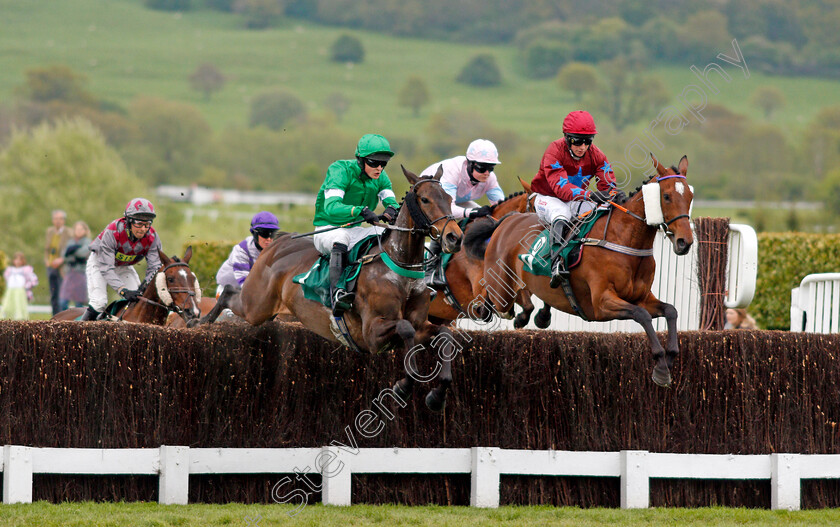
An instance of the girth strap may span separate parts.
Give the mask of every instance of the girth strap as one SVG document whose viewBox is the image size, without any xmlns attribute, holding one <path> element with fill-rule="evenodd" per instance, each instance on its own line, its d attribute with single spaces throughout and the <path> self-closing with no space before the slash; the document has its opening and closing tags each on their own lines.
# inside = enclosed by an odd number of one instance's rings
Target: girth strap
<svg viewBox="0 0 840 527">
<path fill-rule="evenodd" d="M 613 251 L 632 256 L 643 257 L 653 256 L 653 249 L 637 249 L 620 245 L 601 239 L 602 240 L 588 238 L 584 238 L 580 240 L 583 245 L 596 246 L 604 248 Z"/>
</svg>

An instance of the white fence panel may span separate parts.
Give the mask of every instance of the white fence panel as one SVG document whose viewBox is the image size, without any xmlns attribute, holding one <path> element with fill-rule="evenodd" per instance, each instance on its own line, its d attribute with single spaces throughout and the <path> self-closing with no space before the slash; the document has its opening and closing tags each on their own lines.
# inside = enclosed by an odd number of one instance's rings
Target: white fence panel
<svg viewBox="0 0 840 527">
<path fill-rule="evenodd" d="M 672 244 L 659 231 L 653 245 L 656 270 L 651 290 L 660 300 L 673 304 L 679 315 L 677 322 L 678 331 L 699 330 L 701 297 L 697 269 L 697 242 L 686 255 L 678 256 L 674 253 Z M 727 307 L 747 307 L 754 297 L 758 260 L 757 235 L 749 225 L 730 224 L 729 253 L 727 258 L 726 295 L 724 302 Z M 552 310 L 551 321 L 548 329 L 563 331 L 622 332 L 643 332 L 642 327 L 638 323 L 628 320 L 618 320 L 606 322 L 587 322 L 574 315 Z M 482 323 L 460 318 L 457 323 L 460 328 L 479 330 L 513 330 L 513 320 L 496 319 L 490 323 Z M 663 318 L 652 320 L 655 331 L 666 331 L 668 322 Z M 545 305 L 538 297 L 532 295 L 532 299 L 537 311 Z M 525 328 L 537 329 L 532 320 Z"/>
<path fill-rule="evenodd" d="M 808 275 L 801 281 L 800 286 L 791 290 L 791 331 L 799 332 L 830 333 L 840 333 L 840 273 L 818 273 Z"/>
<path fill-rule="evenodd" d="M 739 455 L 652 453 L 647 451 L 585 452 L 545 450 L 536 451 L 503 449 L 496 447 L 452 448 L 390 448 L 352 449 L 334 446 L 283 449 L 207 448 L 191 449 L 185 446 L 162 446 L 157 449 L 113 449 L 41 448 L 5 445 L 0 463 L 3 474 L 3 503 L 28 503 L 32 501 L 33 474 L 159 475 L 159 499 L 160 503 L 187 504 L 190 474 L 322 474 L 322 495 L 325 505 L 348 505 L 352 503 L 352 473 L 435 474 L 469 473 L 471 477 L 471 505 L 479 507 L 499 507 L 501 475 L 620 477 L 621 508 L 645 508 L 649 506 L 650 478 L 685 479 L 769 479 L 771 483 L 771 508 L 799 510 L 801 479 L 840 479 L 840 454 L 805 455 L 785 453 L 762 455 Z"/>
</svg>

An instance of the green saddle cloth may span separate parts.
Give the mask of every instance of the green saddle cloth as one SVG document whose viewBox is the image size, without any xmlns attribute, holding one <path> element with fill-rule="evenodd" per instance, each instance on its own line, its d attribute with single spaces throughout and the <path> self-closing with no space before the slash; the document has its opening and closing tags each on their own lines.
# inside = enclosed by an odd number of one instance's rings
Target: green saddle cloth
<svg viewBox="0 0 840 527">
<path fill-rule="evenodd" d="M 524 262 L 524 269 L 529 273 L 540 276 L 551 276 L 551 255 L 552 245 L 549 230 L 545 229 L 534 239 L 528 252 L 517 257 Z M 590 231 L 596 220 L 609 211 L 605 209 L 597 209 L 583 224 L 579 226 L 576 234 L 559 253 L 570 266 L 569 255 L 576 251 Z"/>
<path fill-rule="evenodd" d="M 293 277 L 293 282 L 301 285 L 305 298 L 318 302 L 331 308 L 329 267 L 330 255 L 322 255 L 306 273 L 302 273 Z M 338 287 L 350 291 L 348 284 L 360 273 L 361 265 L 360 258 L 367 254 L 376 243 L 377 235 L 371 235 L 358 243 L 348 252 L 348 259 L 351 263 L 345 267 L 339 280 Z"/>
</svg>

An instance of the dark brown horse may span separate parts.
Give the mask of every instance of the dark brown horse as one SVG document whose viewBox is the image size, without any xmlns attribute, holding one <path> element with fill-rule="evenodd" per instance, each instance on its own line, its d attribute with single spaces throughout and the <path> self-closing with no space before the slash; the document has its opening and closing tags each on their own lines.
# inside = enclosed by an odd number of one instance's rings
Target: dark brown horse
<svg viewBox="0 0 840 527">
<path fill-rule="evenodd" d="M 428 322 L 429 292 L 422 277 L 425 237 L 429 236 L 440 241 L 444 252 L 451 253 L 460 250 L 462 232 L 450 213 L 452 200 L 440 185 L 441 169 L 432 177 L 419 177 L 403 168 L 403 173 L 412 186 L 400 210 L 394 226 L 380 241 L 380 247 L 371 251 L 371 262 L 363 265 L 359 274 L 355 305 L 343 316 L 350 336 L 360 350 L 373 353 L 401 348 L 407 353 L 404 362 L 407 376 L 396 383 L 393 390 L 402 398 L 407 397 L 416 381 L 426 382 L 437 376 L 440 384 L 426 396 L 426 404 L 433 410 L 440 410 L 445 402 L 446 392 L 451 382 L 451 353 L 437 353 L 439 360 L 432 375 L 421 376 L 417 372 L 415 343 L 426 345 L 435 337 L 435 347 L 448 340 L 446 349 L 451 350 L 452 334 L 447 328 Z M 294 238 L 286 233 L 261 252 L 239 294 L 232 290 L 231 294 L 237 297 L 234 311 L 252 325 L 258 325 L 283 312 L 289 313 L 310 330 L 332 341 L 340 341 L 331 327 L 335 324 L 330 309 L 318 302 L 307 299 L 301 286 L 292 280 L 294 276 L 307 272 L 320 257 L 310 238 Z M 219 306 L 228 303 L 223 292 L 214 311 L 220 311 Z M 204 317 L 201 322 L 212 321 L 213 317 Z M 400 274 L 391 269 L 401 268 Z"/>
<path fill-rule="evenodd" d="M 587 237 L 594 242 L 584 246 L 580 263 L 570 271 L 571 287 L 586 319 L 596 321 L 632 319 L 642 325 L 649 339 L 655 363 L 652 378 L 658 385 L 667 386 L 671 381 L 670 369 L 678 352 L 676 325 L 677 311 L 673 306 L 657 299 L 651 291 L 655 268 L 652 249 L 657 229 L 665 229 L 677 255 L 686 254 L 694 241 L 688 212 L 694 195 L 686 181 L 688 161 L 684 155 L 677 167 L 665 168 L 653 157 L 657 175 L 629 197 L 624 207 L 614 204 L 610 215 L 598 218 Z M 485 273 L 498 277 L 516 277 L 505 284 L 515 291 L 522 284 L 550 306 L 565 312 L 576 314 L 563 288 L 551 289 L 548 277 L 535 275 L 526 271 L 519 255 L 527 253 L 531 243 L 545 228 L 535 214 L 519 214 L 500 222 L 486 222 L 481 225 L 492 236 L 484 254 L 475 255 L 485 257 Z M 492 291 L 484 291 L 481 296 L 500 312 L 509 311 L 513 302 L 512 296 L 503 294 L 505 288 L 497 287 Z M 651 322 L 652 318 L 665 316 L 668 332 L 665 348 L 659 341 Z M 468 240 L 464 247 L 469 251 L 477 250 Z M 600 239 L 608 242 L 607 247 L 595 245 Z"/>
<path fill-rule="evenodd" d="M 196 277 L 189 267 L 189 261 L 192 255 L 192 247 L 187 247 L 183 259 L 167 257 L 161 250 L 159 253 L 162 265 L 155 275 L 155 279 L 146 285 L 143 295 L 135 302 L 130 303 L 118 311 L 114 316 L 118 320 L 159 325 L 164 325 L 170 313 L 178 314 L 187 323 L 200 315 L 199 306 L 201 299 L 201 291 Z M 69 309 L 56 314 L 51 320 L 73 321 L 80 317 L 86 308 L 77 307 Z"/>
</svg>

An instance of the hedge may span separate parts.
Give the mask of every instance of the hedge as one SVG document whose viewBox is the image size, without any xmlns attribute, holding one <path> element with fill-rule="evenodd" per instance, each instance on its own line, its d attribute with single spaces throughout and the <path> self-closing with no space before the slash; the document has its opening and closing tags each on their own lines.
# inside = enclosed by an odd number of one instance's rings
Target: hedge
<svg viewBox="0 0 840 527">
<path fill-rule="evenodd" d="M 755 298 L 748 310 L 756 319 L 760 327 L 768 329 L 790 329 L 790 290 L 798 286 L 803 278 L 809 274 L 828 272 L 840 272 L 840 234 L 772 233 L 759 233 L 758 238 L 759 253 L 757 282 Z"/>
<path fill-rule="evenodd" d="M 467 332 L 472 340 L 455 359 L 453 388 L 443 414 L 430 413 L 424 406 L 425 385 L 416 390 L 404 409 L 389 405 L 396 415 L 378 436 L 367 439 L 355 434 L 360 447 L 451 447 L 496 446 L 503 448 L 602 451 L 640 449 L 658 452 L 765 454 L 776 452 L 833 453 L 840 451 L 840 367 L 836 358 L 840 336 L 767 331 L 680 332 L 680 348 L 671 389 L 657 388 L 650 379 L 652 363 L 645 335 L 522 331 L 511 332 Z M 402 354 L 357 355 L 294 324 L 269 323 L 259 326 L 222 324 L 196 329 L 177 330 L 136 324 L 2 321 L 0 325 L 0 443 L 48 447 L 155 448 L 163 444 L 197 447 L 314 447 L 347 440 L 346 430 L 361 411 L 373 408 L 372 401 L 402 375 Z M 618 506 L 618 478 L 554 478 L 508 477 L 502 479 L 502 502 L 590 506 Z M 364 503 L 469 503 L 469 476 L 369 476 L 354 477 L 354 501 Z M 654 481 L 650 485 L 653 506 L 693 506 L 718 504 L 768 508 L 770 501 L 770 481 Z M 37 476 L 34 499 L 156 499 L 157 478 Z M 270 501 L 271 488 L 280 475 L 203 477 L 191 478 L 190 501 Z M 837 480 L 803 482 L 803 507 L 840 506 Z"/>
</svg>

